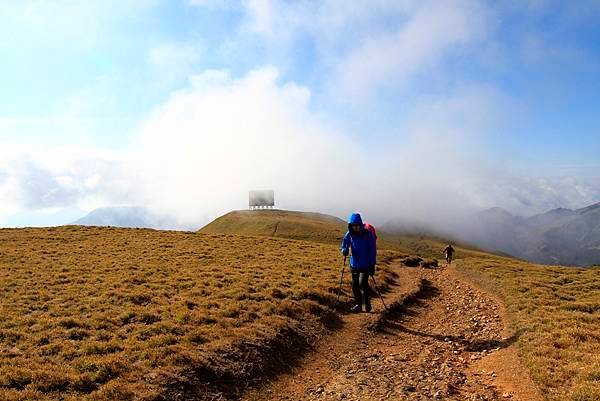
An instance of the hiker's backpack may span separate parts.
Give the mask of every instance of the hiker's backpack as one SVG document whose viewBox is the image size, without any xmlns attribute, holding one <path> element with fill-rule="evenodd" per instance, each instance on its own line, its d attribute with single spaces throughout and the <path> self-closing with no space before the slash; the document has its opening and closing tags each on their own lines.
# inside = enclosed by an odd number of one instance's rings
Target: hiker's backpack
<svg viewBox="0 0 600 401">
<path fill-rule="evenodd" d="M 370 232 L 373 236 L 375 240 L 375 245 L 377 245 L 377 235 L 376 230 L 374 226 L 368 223 L 364 223 L 364 228 Z"/>
</svg>

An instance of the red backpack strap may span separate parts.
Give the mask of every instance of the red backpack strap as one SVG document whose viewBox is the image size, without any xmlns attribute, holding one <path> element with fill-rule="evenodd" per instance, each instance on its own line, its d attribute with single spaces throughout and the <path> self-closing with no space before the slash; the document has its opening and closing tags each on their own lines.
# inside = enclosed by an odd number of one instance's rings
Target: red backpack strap
<svg viewBox="0 0 600 401">
<path fill-rule="evenodd" d="M 365 223 L 364 226 L 364 228 L 368 230 L 368 231 L 372 233 L 376 241 L 377 241 L 377 234 L 375 229 L 374 226 L 368 223 Z"/>
</svg>

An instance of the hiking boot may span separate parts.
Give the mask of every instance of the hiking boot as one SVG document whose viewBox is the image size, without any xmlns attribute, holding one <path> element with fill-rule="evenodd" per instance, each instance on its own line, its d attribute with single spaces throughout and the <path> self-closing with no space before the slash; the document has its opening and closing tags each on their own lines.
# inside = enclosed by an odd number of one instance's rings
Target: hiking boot
<svg viewBox="0 0 600 401">
<path fill-rule="evenodd" d="M 362 306 L 357 304 L 358 305 L 355 305 L 349 310 L 353 313 L 360 313 L 362 310 Z"/>
<path fill-rule="evenodd" d="M 367 313 L 371 312 L 372 311 L 372 307 L 370 303 L 369 303 L 365 305 L 365 309 Z"/>
</svg>

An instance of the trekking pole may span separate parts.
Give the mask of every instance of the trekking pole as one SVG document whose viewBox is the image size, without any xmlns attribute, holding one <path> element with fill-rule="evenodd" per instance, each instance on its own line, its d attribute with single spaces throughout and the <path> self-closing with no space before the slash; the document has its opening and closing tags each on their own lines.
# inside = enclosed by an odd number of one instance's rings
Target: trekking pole
<svg viewBox="0 0 600 401">
<path fill-rule="evenodd" d="M 344 273 L 345 269 L 346 261 L 347 256 L 344 256 L 344 261 L 342 270 L 341 274 L 340 283 L 338 291 L 338 295 L 337 300 L 339 302 L 342 286 Z"/>
<path fill-rule="evenodd" d="M 375 287 L 375 289 L 380 298 L 385 309 L 387 311 L 388 309 L 380 292 L 378 288 L 375 280 L 374 275 L 371 276 Z"/>
</svg>

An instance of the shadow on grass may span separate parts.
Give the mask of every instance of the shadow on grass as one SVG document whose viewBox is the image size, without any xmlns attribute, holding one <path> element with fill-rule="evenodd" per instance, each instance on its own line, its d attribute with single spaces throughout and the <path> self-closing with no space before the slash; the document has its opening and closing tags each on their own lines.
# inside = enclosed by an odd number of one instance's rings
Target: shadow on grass
<svg viewBox="0 0 600 401">
<path fill-rule="evenodd" d="M 390 304 L 388 308 L 379 315 L 378 319 L 371 323 L 368 327 L 370 331 L 384 331 L 387 324 L 394 319 L 400 316 L 415 315 L 418 313 L 408 308 L 410 306 L 422 302 L 422 300 L 432 297 L 437 296 L 439 291 L 431 285 L 431 282 L 425 279 L 422 279 L 416 289 Z"/>
<path fill-rule="evenodd" d="M 305 356 L 314 349 L 321 337 L 317 333 L 330 332 L 344 329 L 343 317 L 350 309 L 339 303 L 312 315 L 314 319 L 298 320 L 292 325 L 280 328 L 276 334 L 248 341 L 240 341 L 207 354 L 203 361 L 189 361 L 190 368 L 180 377 L 168 384 L 169 392 L 167 399 L 182 401 L 214 400 L 233 401 L 241 399 L 245 392 L 251 389 L 258 389 L 281 374 L 288 373 L 301 365 Z"/>
<path fill-rule="evenodd" d="M 465 351 L 470 352 L 478 352 L 487 351 L 498 348 L 503 349 L 508 347 L 515 343 L 522 334 L 522 330 L 515 333 L 515 334 L 508 338 L 500 340 L 494 339 L 478 339 L 470 340 L 466 339 L 462 336 L 443 335 L 427 333 L 405 327 L 398 323 L 392 323 L 389 327 L 394 329 L 394 330 L 421 337 L 433 339 L 440 342 L 444 342 L 451 341 L 462 346 Z"/>
<path fill-rule="evenodd" d="M 278 330 L 276 335 L 265 338 L 257 338 L 252 341 L 240 341 L 206 354 L 202 361 L 189 361 L 190 367 L 183 375 L 176 378 L 170 383 L 166 383 L 169 390 L 166 400 L 190 401 L 211 400 L 233 401 L 241 399 L 245 392 L 251 389 L 258 389 L 281 374 L 290 372 L 301 365 L 303 359 L 316 345 L 320 337 L 313 334 L 319 332 L 318 325 L 323 325 L 330 331 L 343 329 L 344 322 L 335 310 L 327 310 L 311 322 L 298 322 L 294 326 L 284 327 Z"/>
<path fill-rule="evenodd" d="M 320 317 L 320 322 L 330 331 L 340 330 L 344 327 L 344 322 L 339 314 L 348 314 L 347 308 L 343 312 L 341 307 L 336 307 L 336 310 L 328 310 L 323 313 Z"/>
<path fill-rule="evenodd" d="M 351 314 L 350 308 L 353 304 L 352 292 L 342 290 L 340 301 L 333 302 L 328 297 L 318 297 L 313 301 L 319 301 L 324 310 L 315 315 L 316 319 L 299 320 L 293 326 L 281 328 L 276 335 L 251 341 L 239 342 L 210 353 L 201 361 L 190 361 L 190 367 L 184 375 L 169 384 L 169 398 L 180 401 L 217 400 L 240 400 L 249 389 L 259 389 L 268 382 L 276 379 L 279 375 L 291 372 L 302 364 L 304 357 L 315 348 L 322 335 L 343 329 L 345 325 L 344 317 Z M 391 272 L 382 282 L 379 290 L 383 293 L 388 292 L 391 286 L 397 285 L 397 273 Z"/>
</svg>

